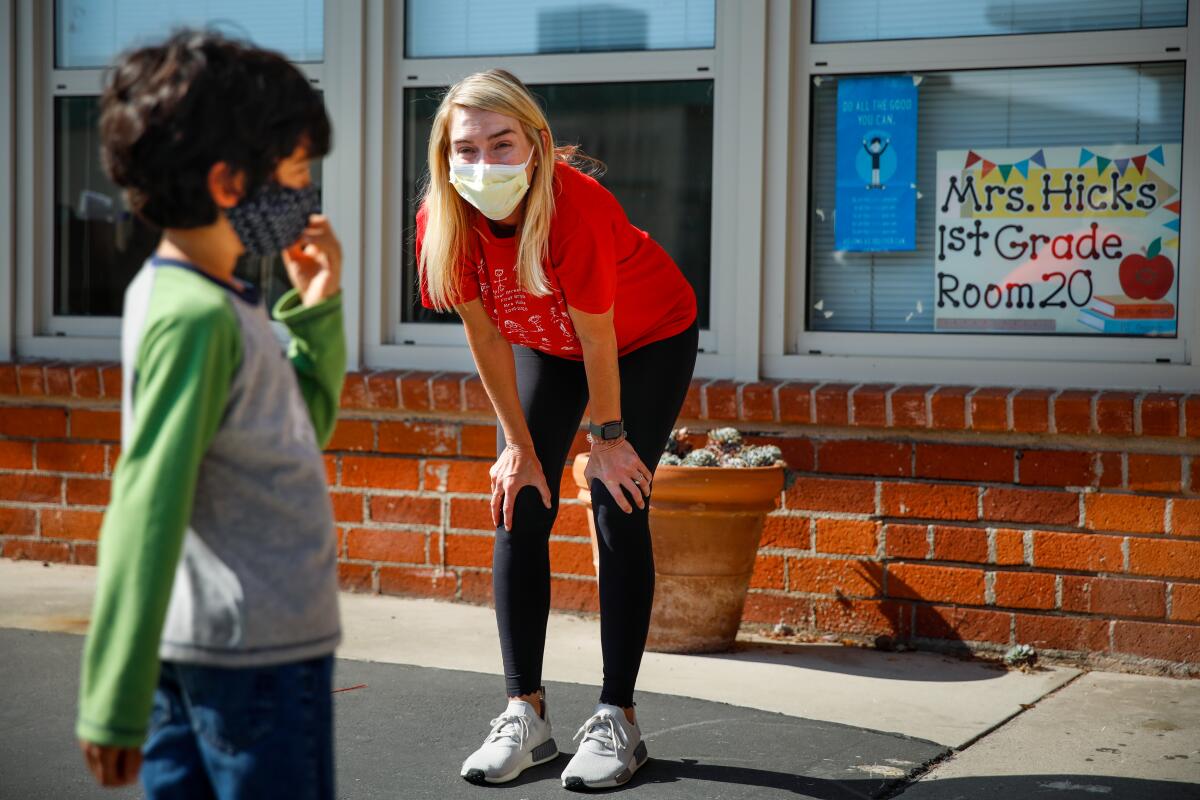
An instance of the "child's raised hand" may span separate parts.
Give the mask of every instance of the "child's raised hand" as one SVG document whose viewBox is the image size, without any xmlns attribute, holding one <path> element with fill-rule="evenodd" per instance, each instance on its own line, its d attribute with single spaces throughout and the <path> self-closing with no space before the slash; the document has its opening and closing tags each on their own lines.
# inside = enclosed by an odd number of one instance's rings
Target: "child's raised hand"
<svg viewBox="0 0 1200 800">
<path fill-rule="evenodd" d="M 340 289 L 342 258 L 341 245 L 328 219 L 323 215 L 312 215 L 299 241 L 283 253 L 283 259 L 291 282 L 300 294 L 303 305 L 310 306 L 336 294 Z"/>
</svg>

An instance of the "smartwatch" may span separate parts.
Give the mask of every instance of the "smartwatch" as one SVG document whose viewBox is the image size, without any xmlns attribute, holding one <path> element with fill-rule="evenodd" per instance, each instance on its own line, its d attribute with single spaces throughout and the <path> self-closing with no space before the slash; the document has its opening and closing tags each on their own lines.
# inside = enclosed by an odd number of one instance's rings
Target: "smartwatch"
<svg viewBox="0 0 1200 800">
<path fill-rule="evenodd" d="M 623 420 L 620 419 L 608 422 L 601 424 L 589 423 L 589 432 L 593 439 L 600 441 L 611 441 L 619 439 L 625 435 L 625 430 Z"/>
</svg>

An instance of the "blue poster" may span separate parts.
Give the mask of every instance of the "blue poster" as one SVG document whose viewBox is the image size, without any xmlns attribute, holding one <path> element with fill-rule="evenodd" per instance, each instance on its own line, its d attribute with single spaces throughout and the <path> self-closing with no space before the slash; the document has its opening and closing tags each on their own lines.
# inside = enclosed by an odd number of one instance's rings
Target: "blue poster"
<svg viewBox="0 0 1200 800">
<path fill-rule="evenodd" d="M 913 77 L 841 78 L 838 83 L 835 243 L 836 250 L 866 252 L 915 250 L 916 246 L 916 198 L 917 82 Z"/>
</svg>

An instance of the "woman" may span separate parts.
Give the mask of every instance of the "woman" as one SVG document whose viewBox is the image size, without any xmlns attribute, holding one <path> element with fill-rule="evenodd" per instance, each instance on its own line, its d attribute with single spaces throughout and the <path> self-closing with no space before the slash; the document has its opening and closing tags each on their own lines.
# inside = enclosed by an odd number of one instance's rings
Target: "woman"
<svg viewBox="0 0 1200 800">
<path fill-rule="evenodd" d="M 632 226 L 613 195 L 571 165 L 575 148 L 555 148 L 547 120 L 526 87 L 510 73 L 495 70 L 470 76 L 449 89 L 435 117 L 428 150 L 430 179 L 417 220 L 417 254 L 423 302 L 429 309 L 454 310 L 462 317 L 474 361 L 498 418 L 497 459 L 491 470 L 493 522 L 497 525 L 493 560 L 494 594 L 509 701 L 480 748 L 464 762 L 460 775 L 474 783 L 501 783 L 557 756 L 543 691 L 541 671 L 550 598 L 549 534 L 557 512 L 561 472 L 586 406 L 590 409 L 591 455 L 587 469 L 599 542 L 599 582 L 604 680 L 599 705 L 577 734 L 583 740 L 562 777 L 565 788 L 596 788 L 624 784 L 647 758 L 633 707 L 633 690 L 647 634 L 655 585 L 648 517 L 652 471 L 685 398 L 697 352 L 696 302 L 693 290 L 671 259 L 648 235 Z"/>
</svg>

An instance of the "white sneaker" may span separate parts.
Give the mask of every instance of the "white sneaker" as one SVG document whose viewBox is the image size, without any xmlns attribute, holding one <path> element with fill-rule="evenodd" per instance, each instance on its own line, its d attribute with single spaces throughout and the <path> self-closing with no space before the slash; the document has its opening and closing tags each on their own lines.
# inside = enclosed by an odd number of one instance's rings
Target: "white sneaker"
<svg viewBox="0 0 1200 800">
<path fill-rule="evenodd" d="M 491 722 L 492 727 L 483 744 L 464 761 L 460 773 L 461 777 L 474 784 L 503 783 L 513 780 L 529 767 L 547 762 L 557 757 L 558 751 L 551 734 L 551 726 L 545 700 L 542 699 L 543 716 L 539 716 L 532 704 L 511 698 L 506 710 Z"/>
<path fill-rule="evenodd" d="M 578 749 L 561 776 L 564 788 L 574 790 L 613 787 L 626 783 L 649 758 L 638 725 L 629 723 L 622 709 L 614 705 L 600 704 L 576 734 L 575 739 L 582 739 Z"/>
</svg>

